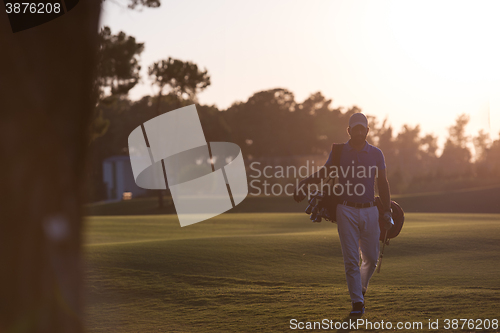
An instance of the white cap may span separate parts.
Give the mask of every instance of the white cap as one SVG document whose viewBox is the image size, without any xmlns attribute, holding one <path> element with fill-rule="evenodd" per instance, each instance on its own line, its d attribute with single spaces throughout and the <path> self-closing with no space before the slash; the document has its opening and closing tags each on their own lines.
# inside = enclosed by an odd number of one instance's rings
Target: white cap
<svg viewBox="0 0 500 333">
<path fill-rule="evenodd" d="M 349 127 L 352 128 L 356 126 L 357 125 L 361 125 L 366 128 L 368 128 L 368 123 L 367 119 L 365 115 L 361 113 L 355 113 L 350 117 L 349 122 Z"/>
</svg>

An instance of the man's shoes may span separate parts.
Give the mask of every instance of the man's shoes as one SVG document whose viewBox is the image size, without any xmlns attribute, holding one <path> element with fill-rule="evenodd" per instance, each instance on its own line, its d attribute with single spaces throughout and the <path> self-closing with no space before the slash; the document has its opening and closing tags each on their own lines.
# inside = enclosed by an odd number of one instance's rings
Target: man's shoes
<svg viewBox="0 0 500 333">
<path fill-rule="evenodd" d="M 353 303 L 353 305 L 352 310 L 349 315 L 350 316 L 360 316 L 364 314 L 365 310 L 364 303 L 362 302 L 357 302 Z"/>
</svg>

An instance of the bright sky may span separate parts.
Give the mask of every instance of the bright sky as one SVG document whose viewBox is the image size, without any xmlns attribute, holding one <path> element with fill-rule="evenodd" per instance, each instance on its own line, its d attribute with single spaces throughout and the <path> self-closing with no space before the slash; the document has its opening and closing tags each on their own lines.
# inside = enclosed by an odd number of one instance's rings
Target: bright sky
<svg viewBox="0 0 500 333">
<path fill-rule="evenodd" d="M 500 7 L 500 1 L 412 1 L 254 0 L 250 1 L 232 0 L 162 0 L 161 8 L 133 11 L 106 0 L 100 25 L 109 25 L 114 33 L 122 31 L 145 43 L 145 50 L 141 57 L 143 83 L 132 90 L 130 96 L 133 100 L 155 93 L 147 76 L 147 67 L 156 61 L 170 57 L 193 61 L 210 72 L 212 85 L 199 95 L 200 102 L 226 108 L 236 101 L 246 101 L 254 92 L 278 87 L 287 88 L 295 94 L 297 101 L 301 102 L 312 93 L 320 91 L 328 98 L 332 98 L 334 106 L 359 106 L 366 114 L 375 115 L 382 121 L 386 116 L 398 132 L 403 124 L 420 125 L 424 133 L 432 132 L 440 136 L 440 144 L 458 114 L 465 113 L 472 115 L 468 130 L 473 135 L 482 127 L 496 139 L 500 130 Z"/>
</svg>

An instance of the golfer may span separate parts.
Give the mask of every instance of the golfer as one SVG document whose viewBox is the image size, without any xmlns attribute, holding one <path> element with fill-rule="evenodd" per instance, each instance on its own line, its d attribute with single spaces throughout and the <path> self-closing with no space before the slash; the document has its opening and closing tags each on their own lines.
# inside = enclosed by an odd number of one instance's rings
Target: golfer
<svg viewBox="0 0 500 333">
<path fill-rule="evenodd" d="M 369 130 L 367 118 L 361 113 L 355 113 L 350 117 L 347 131 L 351 139 L 344 144 L 341 150 L 339 169 L 337 173 L 338 181 L 334 188 L 334 192 L 339 195 L 340 202 L 337 206 L 336 217 L 344 264 L 347 284 L 352 304 L 351 316 L 359 316 L 363 314 L 365 309 L 365 303 L 364 296 L 367 290 L 370 279 L 376 268 L 379 251 L 379 242 L 380 230 L 378 222 L 379 218 L 379 212 L 374 201 L 374 187 L 376 178 L 380 197 L 384 208 L 384 221 L 388 230 L 392 225 L 390 209 L 390 192 L 386 174 L 385 160 L 382 151 L 365 141 Z M 320 170 L 300 182 L 294 194 L 294 198 L 298 203 L 306 197 L 305 190 L 309 184 L 322 182 L 321 174 L 325 175 L 325 170 Z M 332 170 L 334 158 L 331 153 L 325 165 L 327 169 Z M 362 262 L 359 266 L 360 252 Z"/>
</svg>

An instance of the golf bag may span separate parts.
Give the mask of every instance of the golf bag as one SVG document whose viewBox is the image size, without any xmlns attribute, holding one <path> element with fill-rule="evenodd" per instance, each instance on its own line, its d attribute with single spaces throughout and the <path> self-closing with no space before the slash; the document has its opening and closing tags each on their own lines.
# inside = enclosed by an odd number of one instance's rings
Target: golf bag
<svg viewBox="0 0 500 333">
<path fill-rule="evenodd" d="M 382 203 L 380 197 L 376 197 L 375 200 L 376 205 L 379 211 L 379 222 L 380 232 L 380 241 L 384 242 L 388 242 L 388 240 L 394 238 L 398 236 L 401 230 L 404 223 L 404 212 L 402 208 L 395 201 L 391 201 L 392 216 L 394 223 L 393 227 L 387 231 L 387 238 L 384 226 L 384 221 L 383 217 L 384 211 Z"/>
<path fill-rule="evenodd" d="M 399 235 L 403 225 L 404 221 L 404 212 L 400 206 L 394 201 L 391 201 L 391 205 L 392 217 L 394 224 L 391 229 L 387 230 L 384 227 L 384 208 L 380 197 L 376 197 L 375 202 L 377 207 L 379 211 L 379 221 L 380 235 L 379 239 L 382 243 L 382 249 L 380 250 L 379 257 L 377 264 L 376 272 L 380 274 L 382 261 L 384 254 L 385 245 L 389 245 L 390 239 L 394 238 Z"/>
<path fill-rule="evenodd" d="M 321 222 L 323 218 L 328 221 L 336 222 L 336 209 L 339 202 L 338 196 L 334 192 L 332 187 L 328 181 L 332 180 L 329 176 L 327 182 L 321 190 L 313 192 L 310 197 L 308 206 L 305 211 L 306 214 L 310 215 L 310 219 L 314 222 Z M 332 144 L 331 152 L 333 160 L 335 166 L 339 169 L 341 152 L 344 144 L 336 144 Z"/>
</svg>

